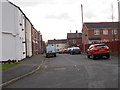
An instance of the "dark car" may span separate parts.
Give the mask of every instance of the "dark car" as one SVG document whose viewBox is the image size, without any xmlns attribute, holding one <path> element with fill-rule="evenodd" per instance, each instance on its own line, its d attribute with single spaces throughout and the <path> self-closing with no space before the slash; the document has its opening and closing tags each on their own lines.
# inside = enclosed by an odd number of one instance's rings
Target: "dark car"
<svg viewBox="0 0 120 90">
<path fill-rule="evenodd" d="M 68 54 L 70 54 L 72 48 L 68 48 Z"/>
<path fill-rule="evenodd" d="M 94 59 L 102 57 L 106 57 L 107 60 L 110 56 L 110 50 L 108 46 L 104 44 L 94 44 L 90 45 L 90 46 L 87 51 L 87 55 L 89 59 L 90 58 Z"/>
<path fill-rule="evenodd" d="M 73 54 L 71 55 L 76 54 L 81 54 L 81 51 L 79 47 L 72 47 L 70 51 L 70 54 Z"/>
</svg>

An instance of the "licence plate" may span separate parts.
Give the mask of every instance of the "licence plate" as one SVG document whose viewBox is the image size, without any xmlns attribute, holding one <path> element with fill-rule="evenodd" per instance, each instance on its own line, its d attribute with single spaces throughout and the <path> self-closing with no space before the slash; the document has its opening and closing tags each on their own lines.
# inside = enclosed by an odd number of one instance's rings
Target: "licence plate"
<svg viewBox="0 0 120 90">
<path fill-rule="evenodd" d="M 104 50 L 98 50 L 101 51 L 106 51 Z"/>
<path fill-rule="evenodd" d="M 48 51 L 48 53 L 52 53 L 52 51 Z"/>
</svg>

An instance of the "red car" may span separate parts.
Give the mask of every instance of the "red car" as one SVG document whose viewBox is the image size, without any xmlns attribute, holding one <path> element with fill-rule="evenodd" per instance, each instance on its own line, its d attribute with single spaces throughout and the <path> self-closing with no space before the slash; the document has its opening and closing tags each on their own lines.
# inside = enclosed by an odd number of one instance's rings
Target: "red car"
<svg viewBox="0 0 120 90">
<path fill-rule="evenodd" d="M 88 58 L 97 59 L 95 58 L 102 57 L 106 57 L 107 60 L 110 56 L 110 50 L 108 46 L 104 44 L 94 44 L 90 45 L 90 46 L 87 51 L 87 54 Z"/>
<path fill-rule="evenodd" d="M 63 49 L 62 53 L 67 53 L 69 51 L 67 49 Z"/>
</svg>

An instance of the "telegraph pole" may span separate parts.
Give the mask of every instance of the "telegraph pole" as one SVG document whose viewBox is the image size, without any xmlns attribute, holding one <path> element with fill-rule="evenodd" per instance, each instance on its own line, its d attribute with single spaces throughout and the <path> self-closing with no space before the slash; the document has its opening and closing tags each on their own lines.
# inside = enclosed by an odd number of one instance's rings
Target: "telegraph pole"
<svg viewBox="0 0 120 90">
<path fill-rule="evenodd" d="M 82 29 L 83 27 L 83 5 L 81 3 L 81 10 L 82 22 Z"/>
<path fill-rule="evenodd" d="M 81 11 L 82 23 L 82 31 L 83 29 L 83 5 L 81 3 Z M 83 37 L 82 37 L 83 49 L 84 54 L 85 52 L 85 44 L 83 39 L 84 35 L 82 34 Z"/>
<path fill-rule="evenodd" d="M 118 0 L 118 20 L 120 23 L 120 1 Z"/>
<path fill-rule="evenodd" d="M 113 3 L 111 4 L 112 12 L 112 22 L 114 22 L 114 18 L 113 9 Z M 112 33 L 113 35 L 112 34 L 113 38 L 112 36 L 113 41 L 115 41 L 115 32 L 113 27 Z"/>
</svg>

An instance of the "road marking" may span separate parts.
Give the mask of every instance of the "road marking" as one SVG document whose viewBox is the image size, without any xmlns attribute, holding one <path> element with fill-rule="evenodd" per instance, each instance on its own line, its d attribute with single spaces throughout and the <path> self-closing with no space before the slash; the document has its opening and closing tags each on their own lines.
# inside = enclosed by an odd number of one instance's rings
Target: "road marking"
<svg viewBox="0 0 120 90">
<path fill-rule="evenodd" d="M 76 66 L 78 65 L 74 65 L 77 70 L 80 71 L 80 69 Z"/>
<path fill-rule="evenodd" d="M 45 58 L 38 67 L 34 70 L 23 75 L 19 76 L 16 78 L 10 80 L 1 84 L 0 83 L 0 87 L 3 87 L 11 83 L 21 79 L 25 77 L 34 73 L 40 69 L 45 60 Z"/>
</svg>

